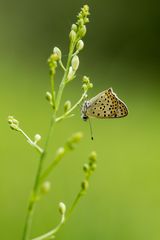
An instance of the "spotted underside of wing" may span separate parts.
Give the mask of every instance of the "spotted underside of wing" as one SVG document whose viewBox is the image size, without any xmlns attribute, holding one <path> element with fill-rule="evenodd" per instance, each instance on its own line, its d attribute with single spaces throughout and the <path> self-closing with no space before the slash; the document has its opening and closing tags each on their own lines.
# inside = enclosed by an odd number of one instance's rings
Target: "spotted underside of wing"
<svg viewBox="0 0 160 240">
<path fill-rule="evenodd" d="M 104 91 L 99 94 L 90 100 L 90 106 L 87 110 L 86 115 L 89 117 L 93 117 L 105 119 L 106 118 L 118 118 L 126 116 L 128 113 L 127 107 L 126 106 L 116 95 L 111 88 L 109 89 Z"/>
</svg>

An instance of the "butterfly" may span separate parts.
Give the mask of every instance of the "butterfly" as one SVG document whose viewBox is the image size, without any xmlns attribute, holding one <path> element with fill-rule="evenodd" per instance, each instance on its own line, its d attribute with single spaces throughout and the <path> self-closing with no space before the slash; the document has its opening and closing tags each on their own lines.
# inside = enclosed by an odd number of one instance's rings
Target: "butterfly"
<svg viewBox="0 0 160 240">
<path fill-rule="evenodd" d="M 119 118 L 124 117 L 128 115 L 128 111 L 127 107 L 124 102 L 121 101 L 113 91 L 112 88 L 108 88 L 110 89 L 103 91 L 91 99 L 86 101 L 84 101 L 81 111 L 82 115 L 82 119 L 86 121 L 89 117 L 93 117 L 101 119 L 106 119 Z"/>
</svg>

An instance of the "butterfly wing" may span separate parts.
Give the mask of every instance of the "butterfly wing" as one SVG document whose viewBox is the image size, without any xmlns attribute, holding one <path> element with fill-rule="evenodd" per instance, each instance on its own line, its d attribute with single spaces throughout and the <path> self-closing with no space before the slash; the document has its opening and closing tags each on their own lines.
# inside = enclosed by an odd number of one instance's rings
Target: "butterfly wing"
<svg viewBox="0 0 160 240">
<path fill-rule="evenodd" d="M 126 106 L 116 95 L 113 91 L 112 88 L 108 88 L 110 89 L 104 91 L 100 93 L 96 96 L 90 100 L 90 105 L 87 109 L 86 114 L 88 117 L 93 117 L 105 119 L 106 118 L 118 118 L 126 116 L 128 113 L 127 107 Z"/>
</svg>

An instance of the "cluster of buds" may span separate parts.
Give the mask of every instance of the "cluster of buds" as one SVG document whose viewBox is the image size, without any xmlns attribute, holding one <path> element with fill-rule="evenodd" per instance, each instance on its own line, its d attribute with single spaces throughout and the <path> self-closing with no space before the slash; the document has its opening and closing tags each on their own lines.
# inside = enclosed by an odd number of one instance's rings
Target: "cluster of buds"
<svg viewBox="0 0 160 240">
<path fill-rule="evenodd" d="M 55 75 L 56 68 L 57 66 L 57 62 L 60 61 L 62 56 L 61 51 L 58 47 L 54 47 L 53 52 L 50 56 L 48 60 L 49 67 L 51 75 Z"/>
<path fill-rule="evenodd" d="M 72 24 L 70 33 L 69 34 L 70 41 L 71 45 L 76 50 L 73 55 L 73 57 L 71 61 L 71 65 L 68 72 L 67 81 L 70 81 L 74 79 L 75 78 L 75 74 L 79 66 L 79 61 L 78 54 L 84 47 L 84 43 L 82 39 L 85 36 L 86 32 L 86 28 L 85 24 L 89 22 L 89 18 L 88 17 L 90 13 L 89 14 L 89 9 L 88 5 L 84 5 L 81 10 L 77 17 L 77 21 L 76 24 Z"/>
<path fill-rule="evenodd" d="M 88 5 L 84 5 L 81 9 L 81 10 L 77 17 L 77 21 L 76 24 L 72 24 L 71 29 L 71 31 L 69 35 L 70 41 L 73 43 L 77 43 L 77 47 L 76 45 L 77 50 L 79 50 L 83 49 L 84 44 L 82 40 L 81 40 L 85 35 L 87 30 L 86 29 L 86 25 L 89 21 L 89 20 L 88 16 L 90 15 L 89 11 L 89 7 Z"/>
<path fill-rule="evenodd" d="M 85 76 L 84 76 L 82 80 L 83 83 L 82 88 L 85 92 L 86 91 L 94 87 L 93 86 L 93 85 L 90 81 L 89 77 Z"/>
<path fill-rule="evenodd" d="M 92 151 L 90 155 L 89 156 L 89 162 L 84 164 L 83 169 L 84 173 L 85 171 L 85 176 L 86 176 L 84 180 L 82 181 L 81 185 L 82 191 L 86 191 L 89 185 L 88 180 L 89 178 L 95 170 L 97 166 L 96 162 L 97 158 L 97 155 L 95 151 Z"/>
<path fill-rule="evenodd" d="M 14 130 L 19 131 L 20 130 L 19 127 L 19 121 L 17 120 L 12 116 L 8 116 L 8 122 L 10 126 L 11 129 Z"/>
<path fill-rule="evenodd" d="M 84 5 L 81 9 L 81 10 L 77 17 L 77 21 L 76 24 L 73 24 L 71 30 L 72 33 L 70 35 L 70 39 L 72 35 L 75 38 L 71 38 L 74 40 L 78 39 L 78 40 L 84 37 L 86 33 L 87 30 L 85 25 L 89 22 L 89 20 L 88 16 L 90 15 L 89 10 L 89 9 L 88 5 Z"/>
<path fill-rule="evenodd" d="M 81 10 L 77 17 L 77 21 L 76 24 L 72 24 L 71 29 L 71 31 L 69 35 L 71 42 L 75 42 L 79 40 L 85 36 L 87 30 L 86 29 L 86 25 L 89 21 L 89 20 L 88 16 L 90 15 L 89 10 L 89 9 L 88 5 L 84 5 L 81 9 Z"/>
<path fill-rule="evenodd" d="M 76 133 L 75 133 L 67 140 L 66 145 L 70 150 L 73 150 L 75 148 L 76 144 L 80 142 L 80 141 L 83 137 L 83 133 L 82 132 L 78 132 Z"/>
</svg>

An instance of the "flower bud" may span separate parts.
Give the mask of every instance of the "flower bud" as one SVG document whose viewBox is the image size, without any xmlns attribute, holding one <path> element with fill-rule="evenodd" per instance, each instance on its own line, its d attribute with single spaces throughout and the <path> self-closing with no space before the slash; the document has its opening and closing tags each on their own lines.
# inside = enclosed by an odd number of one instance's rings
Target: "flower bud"
<svg viewBox="0 0 160 240">
<path fill-rule="evenodd" d="M 69 35 L 70 40 L 73 42 L 76 40 L 76 32 L 73 30 L 72 29 Z"/>
<path fill-rule="evenodd" d="M 96 167 L 97 169 L 97 164 L 96 163 L 92 163 L 91 166 L 90 166 L 92 171 L 95 171 Z"/>
<path fill-rule="evenodd" d="M 88 88 L 86 84 L 83 84 L 82 87 L 83 90 L 86 91 L 87 91 Z"/>
<path fill-rule="evenodd" d="M 89 185 L 88 181 L 87 180 L 83 180 L 81 184 L 82 190 L 84 190 L 84 191 L 88 189 Z"/>
<path fill-rule="evenodd" d="M 90 81 L 88 77 L 86 76 L 84 76 L 82 81 L 84 81 L 82 82 L 87 84 L 91 82 Z"/>
<path fill-rule="evenodd" d="M 64 105 L 64 112 L 67 112 L 71 107 L 71 101 L 67 100 Z"/>
<path fill-rule="evenodd" d="M 77 70 L 79 66 L 79 58 L 76 54 L 72 59 L 72 62 L 71 62 L 73 70 L 76 71 L 77 71 Z"/>
<path fill-rule="evenodd" d="M 82 132 L 78 132 L 74 134 L 67 140 L 66 144 L 69 149 L 72 150 L 74 149 L 75 145 L 76 144 L 82 139 L 83 135 L 83 133 Z"/>
<path fill-rule="evenodd" d="M 42 184 L 41 189 L 41 193 L 44 194 L 48 193 L 50 191 L 51 187 L 51 183 L 48 181 L 46 181 Z"/>
<path fill-rule="evenodd" d="M 19 128 L 16 124 L 12 123 L 11 125 L 10 123 L 10 128 L 13 130 L 19 131 Z"/>
<path fill-rule="evenodd" d="M 62 157 L 64 155 L 65 151 L 64 147 L 59 147 L 56 153 L 57 158 L 58 157 Z"/>
<path fill-rule="evenodd" d="M 96 161 L 97 159 L 97 155 L 95 151 L 92 151 L 89 157 L 90 162 L 92 163 Z"/>
<path fill-rule="evenodd" d="M 37 134 L 34 136 L 34 142 L 36 143 L 41 140 L 41 135 Z"/>
<path fill-rule="evenodd" d="M 12 116 L 8 116 L 8 122 L 12 130 L 14 130 L 19 131 L 19 121 L 17 120 Z"/>
<path fill-rule="evenodd" d="M 83 171 L 87 173 L 88 172 L 90 168 L 88 164 L 87 163 L 83 165 Z"/>
<path fill-rule="evenodd" d="M 46 93 L 46 99 L 50 102 L 52 102 L 52 95 L 48 90 Z"/>
<path fill-rule="evenodd" d="M 84 46 L 84 42 L 81 40 L 79 40 L 76 46 L 76 48 L 79 52 L 80 51 L 82 50 Z"/>
<path fill-rule="evenodd" d="M 77 30 L 77 25 L 76 24 L 72 24 L 71 29 L 72 30 L 76 32 Z"/>
<path fill-rule="evenodd" d="M 60 60 L 62 55 L 61 52 L 61 51 L 58 47 L 54 47 L 53 52 L 55 54 L 58 56 L 58 60 Z"/>
<path fill-rule="evenodd" d="M 59 211 L 61 215 L 65 215 L 66 209 L 66 205 L 62 202 L 60 202 L 59 205 Z"/>
<path fill-rule="evenodd" d="M 72 66 L 70 66 L 67 78 L 69 82 L 71 80 L 72 80 L 74 76 L 74 72 Z"/>
<path fill-rule="evenodd" d="M 73 134 L 71 138 L 71 141 L 75 143 L 79 142 L 83 137 L 83 133 L 82 132 L 78 132 L 74 134 Z"/>
<path fill-rule="evenodd" d="M 84 37 L 86 33 L 87 30 L 85 25 L 83 25 L 79 30 L 79 35 L 82 37 Z"/>
<path fill-rule="evenodd" d="M 93 84 L 91 83 L 89 83 L 88 86 L 88 88 L 93 88 Z"/>
<path fill-rule="evenodd" d="M 59 55 L 58 57 L 57 53 L 53 53 L 51 56 L 51 60 L 52 62 L 56 61 L 55 62 L 59 60 Z M 54 63 L 54 64 L 55 64 L 56 63 Z"/>
</svg>

